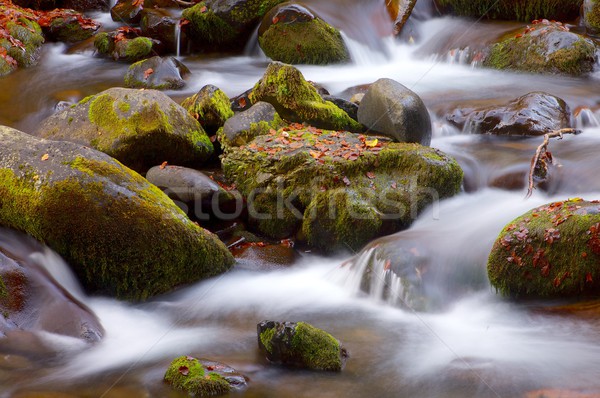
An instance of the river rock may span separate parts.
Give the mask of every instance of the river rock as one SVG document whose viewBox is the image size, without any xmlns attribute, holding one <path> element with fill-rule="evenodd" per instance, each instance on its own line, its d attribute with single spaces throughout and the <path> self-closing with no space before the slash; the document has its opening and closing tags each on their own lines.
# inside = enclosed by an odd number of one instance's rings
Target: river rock
<svg viewBox="0 0 600 398">
<path fill-rule="evenodd" d="M 91 19 L 83 17 L 83 14 L 73 10 L 56 10 L 44 13 L 38 21 L 42 29 L 44 36 L 49 40 L 71 43 L 88 39 L 94 35 L 100 26 Z"/>
<path fill-rule="evenodd" d="M 226 121 L 222 129 L 218 134 L 219 142 L 226 151 L 228 147 L 235 146 L 241 146 L 253 140 L 256 136 L 269 133 L 270 129 L 277 129 L 286 125 L 279 116 L 274 108 L 270 103 L 259 101 L 246 110 L 238 113 Z"/>
<path fill-rule="evenodd" d="M 103 337 L 104 330 L 94 313 L 85 305 L 74 297 L 67 291 L 42 268 L 28 257 L 20 258 L 11 253 L 13 246 L 5 246 L 16 238 L 21 245 L 24 240 L 31 251 L 42 251 L 43 247 L 24 236 L 0 228 L 3 239 L 0 255 L 0 311 L 3 315 L 5 325 L 0 324 L 0 336 L 15 330 L 32 331 L 41 331 L 79 338 L 88 342 L 97 342 Z"/>
<path fill-rule="evenodd" d="M 56 140 L 72 141 L 104 152 L 137 171 L 146 171 L 151 167 L 166 161 L 185 166 L 197 166 L 207 160 L 213 152 L 212 143 L 198 122 L 180 106 L 163 93 L 155 90 L 139 90 L 120 88 L 113 88 L 86 98 L 73 107 L 49 117 L 38 126 L 37 135 Z"/>
<path fill-rule="evenodd" d="M 95 35 L 94 46 L 99 54 L 109 56 L 116 60 L 121 60 L 129 62 L 135 62 L 148 57 L 159 43 L 147 37 L 139 36 L 139 32 L 134 28 L 114 31 L 112 32 L 103 32 Z"/>
<path fill-rule="evenodd" d="M 117 0 L 116 4 L 111 8 L 110 12 L 112 20 L 116 22 L 126 24 L 128 25 L 133 24 L 137 24 L 140 22 L 142 14 L 141 14 L 144 7 L 144 1 L 130 0 Z"/>
<path fill-rule="evenodd" d="M 216 130 L 223 126 L 227 119 L 234 115 L 229 98 L 224 92 L 217 87 L 212 85 L 206 85 L 200 89 L 200 91 L 192 96 L 185 99 L 181 104 L 193 117 L 197 119 L 204 128 L 212 133 L 216 132 Z"/>
<path fill-rule="evenodd" d="M 209 360 L 199 359 L 189 356 L 181 356 L 172 361 L 164 376 L 164 380 L 175 389 L 180 390 L 197 397 L 220 395 L 245 388 L 248 385 L 245 377 L 227 365 Z"/>
<path fill-rule="evenodd" d="M 263 77 L 254 87 L 249 97 L 252 103 L 262 101 L 271 103 L 275 108 L 281 117 L 287 120 L 303 123 L 309 123 L 317 127 L 329 129 L 354 131 L 355 132 L 365 130 L 362 126 L 336 105 L 321 98 L 314 86 L 307 82 L 299 70 L 292 66 L 278 62 L 272 62 L 268 67 Z"/>
<path fill-rule="evenodd" d="M 191 222 L 181 210 L 156 187 L 134 172 L 108 156 L 93 149 L 69 142 L 39 139 L 8 127 L 0 127 L 0 140 L 3 144 L 0 148 L 0 225 L 23 231 L 56 251 L 67 261 L 88 291 L 112 295 L 119 298 L 139 300 L 169 291 L 175 287 L 224 272 L 232 265 L 233 258 L 222 243 L 213 235 Z"/>
<path fill-rule="evenodd" d="M 262 321 L 257 326 L 259 348 L 266 356 L 269 361 L 276 364 L 290 365 L 313 370 L 341 371 L 349 355 L 347 351 L 338 340 L 328 333 L 305 322 L 286 322 Z"/>
<path fill-rule="evenodd" d="M 427 109 L 420 97 L 415 93 L 401 84 L 391 79 L 383 78 L 373 83 L 361 101 L 358 111 L 358 121 L 373 131 L 389 136 L 400 142 L 408 142 L 419 143 L 423 145 L 429 145 L 431 141 L 431 120 Z"/>
<path fill-rule="evenodd" d="M 142 15 L 140 23 L 141 35 L 160 41 L 167 51 L 171 53 L 176 53 L 179 46 L 180 50 L 187 48 L 187 37 L 184 32 L 180 29 L 180 37 L 176 37 L 176 32 L 177 26 L 180 22 L 179 18 L 161 8 L 151 8 L 147 5 L 148 1 L 145 1 L 145 7 L 142 11 Z"/>
<path fill-rule="evenodd" d="M 421 210 L 433 200 L 432 191 L 441 198 L 452 196 L 460 190 L 462 171 L 456 162 L 438 150 L 411 143 L 392 143 L 388 137 L 378 136 L 366 137 L 358 134 L 318 129 L 314 127 L 293 124 L 287 127 L 258 136 L 244 146 L 228 148 L 222 159 L 222 165 L 226 176 L 247 200 L 250 222 L 263 235 L 276 239 L 297 235 L 312 246 L 324 251 L 332 251 L 349 248 L 358 249 L 375 237 L 407 227 Z"/>
<path fill-rule="evenodd" d="M 511 101 L 504 105 L 481 108 L 460 108 L 446 116 L 446 120 L 460 129 L 466 129 L 469 133 L 486 134 L 529 136 L 543 135 L 556 130 L 570 127 L 570 109 L 563 99 L 544 92 L 531 92 Z"/>
<path fill-rule="evenodd" d="M 229 50 L 237 51 L 243 49 L 249 37 L 264 15 L 273 7 L 284 0 L 206 0 L 198 3 L 194 6 L 185 10 L 182 15 L 184 19 L 190 21 L 188 33 L 192 45 L 201 50 L 216 50 L 220 51 Z"/>
<path fill-rule="evenodd" d="M 592 71 L 596 61 L 596 46 L 591 40 L 575 33 L 569 32 L 569 28 L 558 22 L 550 22 L 545 20 L 508 36 L 490 47 L 489 52 L 483 63 L 487 67 L 505 70 L 514 70 L 535 73 L 548 73 L 578 76 Z"/>
<path fill-rule="evenodd" d="M 264 16 L 259 29 L 258 41 L 261 48 L 267 56 L 274 60 L 290 64 L 327 64 L 348 62 L 351 57 L 339 31 L 314 14 L 314 12 L 304 6 L 292 2 L 288 2 L 276 6 Z"/>
<path fill-rule="evenodd" d="M 450 13 L 455 15 L 466 16 L 478 19 L 482 17 L 489 19 L 508 20 L 518 20 L 524 22 L 529 22 L 536 19 L 562 20 L 567 21 L 576 19 L 579 15 L 579 9 L 583 0 L 563 0 L 559 2 L 552 0 L 530 0 L 526 1 L 502 0 L 483 0 L 475 1 L 453 0 L 435 0 L 437 9 L 445 13 Z"/>
<path fill-rule="evenodd" d="M 326 101 L 331 102 L 347 113 L 353 120 L 358 120 L 358 104 L 340 97 L 329 95 L 322 95 L 322 98 Z"/>
<path fill-rule="evenodd" d="M 151 58 L 136 62 L 129 67 L 124 79 L 126 86 L 132 88 L 143 88 L 161 90 L 174 90 L 183 88 L 186 83 L 183 77 L 190 73 L 189 69 L 182 63 L 174 57 L 164 57 L 156 56 Z"/>
<path fill-rule="evenodd" d="M 4 33 L 0 38 L 0 47 L 6 49 L 0 55 L 0 76 L 8 74 L 14 71 L 19 67 L 28 67 L 36 64 L 40 58 L 42 45 L 45 41 L 40 27 L 36 21 L 37 17 L 29 10 L 21 8 L 9 3 L 7 4 L 0 4 L 0 14 L 7 17 L 0 20 L 0 31 Z"/>
<path fill-rule="evenodd" d="M 575 298 L 585 296 L 598 296 L 600 289 L 600 207 L 600 201 L 585 201 L 581 199 L 570 199 L 565 201 L 552 203 L 538 207 L 510 222 L 500 233 L 490 253 L 487 266 L 490 282 L 501 294 L 518 298 Z"/>
<path fill-rule="evenodd" d="M 584 0 L 582 8 L 583 14 L 583 19 L 587 34 L 598 35 L 600 32 L 600 2 L 596 0 Z"/>
</svg>

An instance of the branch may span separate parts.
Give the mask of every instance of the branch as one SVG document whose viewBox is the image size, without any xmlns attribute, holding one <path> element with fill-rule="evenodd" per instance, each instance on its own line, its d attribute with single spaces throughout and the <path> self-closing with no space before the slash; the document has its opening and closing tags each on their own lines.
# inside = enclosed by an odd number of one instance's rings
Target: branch
<svg viewBox="0 0 600 398">
<path fill-rule="evenodd" d="M 526 199 L 532 195 L 534 187 L 534 183 L 535 171 L 538 166 L 545 167 L 545 160 L 547 152 L 547 147 L 551 138 L 557 138 L 562 139 L 564 134 L 572 134 L 577 135 L 582 131 L 571 128 L 563 128 L 544 135 L 544 142 L 540 145 L 538 147 L 531 161 L 530 169 L 528 179 L 528 191 L 526 197 Z"/>
</svg>

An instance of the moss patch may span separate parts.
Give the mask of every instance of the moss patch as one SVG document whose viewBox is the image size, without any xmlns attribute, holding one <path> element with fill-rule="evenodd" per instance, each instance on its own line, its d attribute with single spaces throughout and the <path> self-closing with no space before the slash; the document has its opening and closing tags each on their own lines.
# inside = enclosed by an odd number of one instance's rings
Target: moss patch
<svg viewBox="0 0 600 398">
<path fill-rule="evenodd" d="M 328 333 L 304 322 L 299 322 L 296 327 L 294 335 L 291 342 L 291 347 L 298 352 L 307 366 L 312 369 L 335 371 L 340 371 L 342 367 L 342 363 L 340 355 L 341 349 L 339 342 L 332 336 Z"/>
<path fill-rule="evenodd" d="M 202 1 L 194 6 L 183 11 L 182 17 L 190 21 L 194 33 L 200 38 L 205 41 L 210 45 L 225 43 L 229 43 L 236 38 L 238 32 L 219 16 L 218 16 L 207 6 L 206 2 Z"/>
<path fill-rule="evenodd" d="M 203 127 L 208 128 L 217 129 L 223 125 L 225 121 L 234 115 L 229 98 L 223 91 L 212 85 L 209 85 L 204 87 L 197 93 L 192 96 L 185 99 L 181 104 L 190 114 L 200 122 Z"/>
<path fill-rule="evenodd" d="M 176 389 L 188 392 L 196 396 L 211 396 L 225 394 L 231 390 L 229 383 L 221 376 L 213 372 L 208 372 L 196 358 L 183 356 L 176 359 L 171 363 L 164 376 L 164 380 Z"/>
</svg>

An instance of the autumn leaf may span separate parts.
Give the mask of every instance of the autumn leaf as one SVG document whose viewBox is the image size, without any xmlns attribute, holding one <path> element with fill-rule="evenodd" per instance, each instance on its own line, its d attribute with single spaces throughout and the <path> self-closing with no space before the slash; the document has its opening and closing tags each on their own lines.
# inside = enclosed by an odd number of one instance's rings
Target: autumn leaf
<svg viewBox="0 0 600 398">
<path fill-rule="evenodd" d="M 153 68 L 149 68 L 144 71 L 144 79 L 147 80 L 149 76 L 153 74 L 154 72 Z"/>
<path fill-rule="evenodd" d="M 593 283 L 593 279 L 592 274 L 588 272 L 587 274 L 586 272 L 586 283 Z"/>
<path fill-rule="evenodd" d="M 370 140 L 365 140 L 365 144 L 366 146 L 371 148 L 376 147 L 378 143 L 378 139 L 374 138 L 376 139 Z"/>
<path fill-rule="evenodd" d="M 160 169 L 165 169 L 166 165 L 167 167 L 168 162 L 166 161 L 165 161 L 160 165 Z"/>
<path fill-rule="evenodd" d="M 179 26 L 182 27 L 189 24 L 190 22 L 189 20 L 185 19 L 181 19 L 179 22 Z"/>
<path fill-rule="evenodd" d="M 180 366 L 178 370 L 180 374 L 184 375 L 185 376 L 189 375 L 189 368 L 186 366 Z"/>
<path fill-rule="evenodd" d="M 133 6 L 136 7 L 143 7 L 144 3 L 144 0 L 134 0 L 132 3 Z"/>
<path fill-rule="evenodd" d="M 309 154 L 315 159 L 319 159 L 322 155 L 323 157 L 323 153 L 321 152 L 310 150 L 309 149 Z"/>
<path fill-rule="evenodd" d="M 44 154 L 41 158 L 42 161 L 47 161 L 49 158 L 49 154 Z"/>
<path fill-rule="evenodd" d="M 243 97 L 241 97 L 240 99 L 239 97 L 238 104 L 241 108 L 245 108 L 247 104 L 246 99 Z"/>
<path fill-rule="evenodd" d="M 202 13 L 206 13 L 208 10 L 209 9 L 205 6 L 203 6 L 200 8 L 200 12 Z"/>
<path fill-rule="evenodd" d="M 375 179 L 375 174 L 372 172 L 367 172 L 366 174 L 367 178 L 371 179 Z"/>
</svg>

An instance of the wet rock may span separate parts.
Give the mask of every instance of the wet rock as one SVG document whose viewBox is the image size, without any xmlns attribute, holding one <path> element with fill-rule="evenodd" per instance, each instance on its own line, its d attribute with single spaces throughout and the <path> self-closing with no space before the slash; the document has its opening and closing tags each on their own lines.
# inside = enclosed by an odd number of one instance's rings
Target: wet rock
<svg viewBox="0 0 600 398">
<path fill-rule="evenodd" d="M 331 102 L 344 111 L 354 120 L 358 120 L 358 104 L 351 101 L 346 100 L 342 98 L 329 95 L 323 95 L 322 98 L 326 101 Z"/>
<path fill-rule="evenodd" d="M 426 190 L 436 190 L 442 198 L 451 196 L 459 191 L 463 173 L 457 163 L 439 151 L 416 144 L 393 143 L 386 137 L 366 137 L 352 133 L 321 130 L 313 127 L 294 124 L 259 136 L 242 147 L 230 147 L 222 158 L 222 165 L 226 176 L 247 200 L 251 225 L 264 235 L 278 240 L 301 232 L 302 239 L 312 246 L 324 251 L 332 251 L 350 248 L 357 249 L 377 236 L 394 232 L 409 225 L 418 212 L 431 202 L 432 196 Z"/>
<path fill-rule="evenodd" d="M 135 62 L 143 59 L 149 56 L 160 43 L 147 37 L 140 36 L 139 28 L 128 28 L 110 32 L 103 32 L 95 35 L 94 46 L 99 54 L 109 56 L 116 60 L 122 60 L 128 62 Z"/>
<path fill-rule="evenodd" d="M 472 108 L 460 108 L 447 115 L 446 119 L 458 128 L 468 131 L 469 133 L 507 135 L 521 135 L 530 136 L 543 135 L 559 129 L 570 127 L 570 110 L 565 101 L 560 98 L 544 92 L 531 92 L 511 101 L 503 106 L 494 106 L 476 109 Z"/>
<path fill-rule="evenodd" d="M 411 14 L 413 9 L 417 2 L 417 0 L 392 0 L 386 2 L 386 8 L 391 18 L 394 23 L 394 34 L 399 35 L 402 31 L 404 26 L 408 20 Z"/>
<path fill-rule="evenodd" d="M 184 391 L 198 397 L 220 395 L 245 388 L 247 384 L 245 377 L 230 367 L 224 364 L 212 361 L 186 356 L 182 356 L 177 358 L 171 363 L 164 376 L 164 380 L 175 389 Z"/>
<path fill-rule="evenodd" d="M 363 127 L 345 112 L 333 103 L 323 100 L 314 87 L 306 81 L 300 71 L 290 65 L 283 64 L 279 62 L 273 62 L 268 67 L 263 77 L 255 86 L 249 96 L 252 103 L 262 101 L 271 103 L 275 108 L 281 117 L 287 120 L 303 123 L 309 123 L 317 127 L 330 129 L 354 131 L 364 131 Z"/>
<path fill-rule="evenodd" d="M 140 22 L 144 6 L 144 2 L 135 0 L 118 0 L 116 4 L 111 8 L 110 12 L 112 20 L 116 22 L 126 24 L 128 25 L 133 24 L 137 24 Z"/>
<path fill-rule="evenodd" d="M 391 79 L 383 78 L 373 83 L 361 101 L 358 111 L 358 121 L 373 131 L 389 136 L 400 142 L 408 142 L 419 143 L 423 145 L 429 145 L 431 141 L 431 120 L 427 109 L 420 97 L 415 93 L 401 84 Z"/>
<path fill-rule="evenodd" d="M 596 35 L 600 34 L 600 3 L 596 0 L 584 0 L 582 8 L 583 14 L 583 19 L 584 25 L 588 34 Z"/>
<path fill-rule="evenodd" d="M 156 165 L 166 161 L 185 166 L 198 166 L 208 159 L 213 151 L 212 143 L 200 125 L 185 110 L 163 93 L 155 90 L 139 90 L 120 88 L 113 88 L 83 99 L 75 106 L 52 116 L 43 121 L 38 127 L 37 134 L 45 138 L 75 142 L 104 152 L 137 171 L 143 172 Z"/>
<path fill-rule="evenodd" d="M 53 249 L 65 259 L 88 291 L 111 295 L 124 299 L 139 300 L 169 291 L 175 287 L 224 272 L 231 266 L 233 259 L 223 244 L 211 234 L 190 221 L 185 215 L 168 197 L 142 177 L 108 156 L 90 148 L 68 142 L 43 140 L 7 127 L 0 127 L 0 137 L 3 144 L 0 149 L 0 225 L 23 231 Z"/>
<path fill-rule="evenodd" d="M 234 242 L 230 249 L 236 259 L 238 267 L 254 270 L 273 270 L 293 265 L 298 258 L 298 253 L 293 249 L 294 243 L 290 240 L 284 240 L 278 243 L 269 243 L 254 237 L 254 239 L 245 239 L 236 245 Z M 242 237 L 252 236 L 253 235 L 244 230 L 243 232 L 233 237 L 238 243 Z"/>
<path fill-rule="evenodd" d="M 445 13 L 476 18 L 484 17 L 489 19 L 508 20 L 516 20 L 527 22 L 537 19 L 561 20 L 568 21 L 576 19 L 579 15 L 579 10 L 582 0 L 565 0 L 560 2 L 556 2 L 552 0 L 529 0 L 524 2 L 508 0 L 502 0 L 498 1 L 490 0 L 477 1 L 451 0 L 435 0 L 438 9 Z"/>
<path fill-rule="evenodd" d="M 600 289 L 600 269 L 597 264 L 600 257 L 600 202 L 590 202 L 579 199 L 571 199 L 566 201 L 551 203 L 534 209 L 509 223 L 501 232 L 493 247 L 489 257 L 487 266 L 490 283 L 503 295 L 519 298 L 555 298 L 591 296 L 597 296 Z"/>
<path fill-rule="evenodd" d="M 266 102 L 259 101 L 247 110 L 236 114 L 225 122 L 223 129 L 219 131 L 218 135 L 219 141 L 226 151 L 228 147 L 235 146 L 241 146 L 253 140 L 256 136 L 266 134 L 272 129 L 277 129 L 284 126 L 283 120 L 281 119 L 272 105 Z"/>
<path fill-rule="evenodd" d="M 232 98 L 231 99 L 231 107 L 234 112 L 241 112 L 248 109 L 252 106 L 252 102 L 249 98 L 250 93 L 252 92 L 252 88 Z"/>
<path fill-rule="evenodd" d="M 174 90 L 183 88 L 186 83 L 183 77 L 190 73 L 189 69 L 182 63 L 174 57 L 162 57 L 156 56 L 151 58 L 134 63 L 129 68 L 124 79 L 126 86 L 132 88 L 143 88 L 161 90 Z"/>
<path fill-rule="evenodd" d="M 36 21 L 37 17 L 29 10 L 21 8 L 12 4 L 0 4 L 0 14 L 5 16 L 0 22 L 0 31 L 4 32 L 0 40 L 0 47 L 5 48 L 0 57 L 0 76 L 8 74 L 14 71 L 19 67 L 28 67 L 37 64 L 41 54 L 41 47 L 44 42 L 44 38 L 40 27 Z"/>
<path fill-rule="evenodd" d="M 142 17 L 140 23 L 141 35 L 160 41 L 168 52 L 172 53 L 176 53 L 178 46 L 180 50 L 187 48 L 187 37 L 184 32 L 180 30 L 180 37 L 176 37 L 176 32 L 177 26 L 180 22 L 179 18 L 174 16 L 162 9 L 156 9 L 145 6 L 142 12 Z"/>
<path fill-rule="evenodd" d="M 96 33 L 100 26 L 91 19 L 85 17 L 80 13 L 73 10 L 66 10 L 58 9 L 53 11 L 45 13 L 38 21 L 46 38 L 50 40 L 71 43 L 85 40 L 91 37 Z"/>
<path fill-rule="evenodd" d="M 259 45 L 266 55 L 275 61 L 279 61 L 290 64 L 329 64 L 346 62 L 350 61 L 350 56 L 339 31 L 324 21 L 304 6 L 292 2 L 288 2 L 275 7 L 265 15 L 260 25 L 258 39 Z"/>
<path fill-rule="evenodd" d="M 199 92 L 184 100 L 181 105 L 195 118 L 199 121 L 202 126 L 209 132 L 214 133 L 218 129 L 223 126 L 227 119 L 233 116 L 234 114 L 231 108 L 230 100 L 226 94 L 216 86 L 211 85 L 207 85 L 201 88 Z"/>
<path fill-rule="evenodd" d="M 284 0 L 208 0 L 200 2 L 194 6 L 185 10 L 182 14 L 183 18 L 190 21 L 188 33 L 192 44 L 198 49 L 208 51 L 237 51 L 242 50 L 246 43 L 248 38 L 267 11 Z"/>
<path fill-rule="evenodd" d="M 578 34 L 570 32 L 568 28 L 558 22 L 549 22 L 545 20 L 505 38 L 490 47 L 489 52 L 483 63 L 487 67 L 504 70 L 515 70 L 533 73 L 546 73 L 578 76 L 583 75 L 592 71 L 596 61 L 596 47 L 592 41 Z"/>
<path fill-rule="evenodd" d="M 289 365 L 314 370 L 341 371 L 349 355 L 340 342 L 328 333 L 304 322 L 286 322 L 264 321 L 257 325 L 258 339 L 259 348 L 266 356 L 269 361 L 278 364 Z"/>
<path fill-rule="evenodd" d="M 108 11 L 110 6 L 110 0 L 62 0 L 61 8 L 71 9 L 82 12 L 99 10 L 104 11 Z"/>
</svg>

